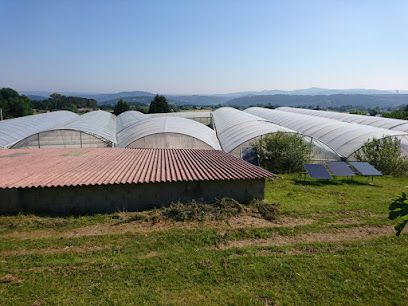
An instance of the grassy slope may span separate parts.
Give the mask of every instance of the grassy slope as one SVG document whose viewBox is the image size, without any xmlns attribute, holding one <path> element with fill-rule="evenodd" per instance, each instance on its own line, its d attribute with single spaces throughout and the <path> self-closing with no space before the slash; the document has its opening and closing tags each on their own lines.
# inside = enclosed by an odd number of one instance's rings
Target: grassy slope
<svg viewBox="0 0 408 306">
<path fill-rule="evenodd" d="M 391 225 L 387 218 L 387 206 L 394 193 L 408 190 L 408 179 L 376 178 L 372 187 L 362 179 L 357 182 L 338 181 L 323 183 L 296 181 L 297 176 L 285 176 L 285 179 L 266 183 L 266 201 L 281 203 L 281 220 L 298 218 L 299 226 L 233 228 L 224 222 L 171 224 L 158 230 L 128 231 L 103 235 L 68 235 L 89 226 L 114 224 L 130 216 L 124 214 L 102 215 L 77 218 L 53 218 L 30 216 L 0 217 L 0 300 L 2 305 L 31 304 L 35 302 L 74 304 L 221 304 L 328 304 L 404 304 L 408 296 L 408 235 L 404 234 L 398 238 L 392 235 L 350 241 L 297 243 L 280 246 L 274 244 L 257 247 L 244 244 L 235 248 L 224 248 L 230 241 L 256 241 L 276 236 L 289 238 L 306 233 L 337 233 L 345 229 L 356 227 Z"/>
</svg>

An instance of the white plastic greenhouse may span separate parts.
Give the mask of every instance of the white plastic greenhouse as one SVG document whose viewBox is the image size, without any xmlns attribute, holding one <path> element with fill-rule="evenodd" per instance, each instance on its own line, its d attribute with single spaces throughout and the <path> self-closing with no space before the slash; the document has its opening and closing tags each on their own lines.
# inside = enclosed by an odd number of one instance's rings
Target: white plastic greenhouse
<svg viewBox="0 0 408 306">
<path fill-rule="evenodd" d="M 328 111 L 323 111 L 306 109 L 298 108 L 285 107 L 281 107 L 276 110 L 297 113 L 314 116 L 327 118 L 350 123 L 354 123 L 387 129 L 397 131 L 408 132 L 408 121 L 404 120 L 371 116 L 360 115 L 350 114 Z"/>
<path fill-rule="evenodd" d="M 331 119 L 277 110 L 255 107 L 244 110 L 248 113 L 259 116 L 271 122 L 296 131 L 319 141 L 329 147 L 344 159 L 354 160 L 353 154 L 360 149 L 364 142 L 368 141 L 374 138 L 380 139 L 389 136 L 398 137 L 401 141 L 402 146 L 404 153 L 408 152 L 408 134 L 400 131 L 395 131 L 369 126 L 343 122 Z"/>
<path fill-rule="evenodd" d="M 14 144 L 11 148 L 70 148 L 93 147 L 112 147 L 116 146 L 116 119 L 114 115 L 110 113 L 102 111 L 93 111 L 80 116 L 75 115 L 76 117 L 69 121 L 53 127 L 43 129 L 30 135 Z"/>
<path fill-rule="evenodd" d="M 265 135 L 278 132 L 278 131 L 286 133 L 299 133 L 294 130 L 268 122 L 267 120 L 233 108 L 227 107 L 218 109 L 212 113 L 213 119 L 213 125 L 216 131 L 222 147 L 225 151 L 230 153 L 237 157 L 241 157 L 241 148 L 244 147 L 253 145 L 255 140 L 260 138 Z M 304 140 L 312 145 L 313 151 L 313 160 L 337 160 L 341 158 L 333 150 L 317 141 L 312 141 L 312 139 L 308 137 L 304 137 Z"/>
<path fill-rule="evenodd" d="M 165 116 L 159 116 L 143 120 L 137 120 L 131 124 L 125 120 L 118 122 L 118 146 L 129 148 L 159 148 L 182 149 L 211 149 L 221 150 L 215 131 L 201 123 L 195 121 L 177 117 Z"/>
<path fill-rule="evenodd" d="M 79 117 L 79 115 L 69 111 L 57 111 L 36 115 L 28 116 L 0 121 L 0 148 L 9 148 L 19 141 L 34 134 L 38 133 L 44 130 L 51 129 L 62 125 L 70 121 Z"/>
<path fill-rule="evenodd" d="M 127 111 L 118 115 L 116 118 L 117 133 L 118 133 L 124 129 L 140 121 L 145 120 L 150 118 L 150 116 L 142 113 L 138 111 Z"/>
<path fill-rule="evenodd" d="M 177 117 L 194 120 L 195 121 L 202 123 L 202 124 L 210 126 L 212 122 L 211 121 L 211 111 L 184 111 L 182 112 L 177 112 L 163 113 L 149 114 L 149 116 L 154 117 L 160 117 L 164 116 Z"/>
</svg>

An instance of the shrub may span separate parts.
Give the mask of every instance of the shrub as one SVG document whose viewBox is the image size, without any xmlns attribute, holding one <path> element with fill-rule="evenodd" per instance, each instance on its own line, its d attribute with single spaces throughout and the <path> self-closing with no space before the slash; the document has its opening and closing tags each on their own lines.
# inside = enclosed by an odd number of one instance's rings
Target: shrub
<svg viewBox="0 0 408 306">
<path fill-rule="evenodd" d="M 381 139 L 374 138 L 373 140 L 365 142 L 364 144 L 355 154 L 357 161 L 367 161 L 384 174 L 390 174 L 394 176 L 402 176 L 408 172 L 408 161 L 406 156 L 402 156 L 401 143 L 399 139 L 395 137 L 388 136 Z"/>
<path fill-rule="evenodd" d="M 397 194 L 395 199 L 391 200 L 394 201 L 390 204 L 389 208 L 390 212 L 389 215 L 389 219 L 394 220 L 398 218 L 400 218 L 395 226 L 395 230 L 397 231 L 396 235 L 399 236 L 402 231 L 407 223 L 408 221 L 408 201 L 407 197 L 405 193 L 401 193 L 403 194 Z"/>
<path fill-rule="evenodd" d="M 311 145 L 307 144 L 299 134 L 288 134 L 281 132 L 276 132 L 278 133 L 269 134 L 257 140 L 254 144 L 256 147 L 259 158 L 260 164 L 262 167 L 272 172 L 279 173 L 292 173 L 301 171 L 303 168 L 303 164 L 310 161 L 312 153 Z"/>
</svg>

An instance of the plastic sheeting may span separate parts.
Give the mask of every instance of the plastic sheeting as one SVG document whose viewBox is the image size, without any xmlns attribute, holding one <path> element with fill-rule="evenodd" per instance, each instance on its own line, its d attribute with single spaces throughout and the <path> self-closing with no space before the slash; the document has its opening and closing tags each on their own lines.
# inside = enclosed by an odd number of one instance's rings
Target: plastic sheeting
<svg viewBox="0 0 408 306">
<path fill-rule="evenodd" d="M 150 118 L 150 116 L 142 113 L 138 111 L 127 111 L 118 115 L 116 118 L 117 133 L 118 133 L 129 126 L 140 121 Z"/>
<path fill-rule="evenodd" d="M 404 120 L 371 116 L 360 115 L 350 114 L 328 111 L 323 111 L 306 109 L 298 108 L 285 107 L 281 107 L 277 109 L 277 110 L 297 113 L 332 119 L 345 122 L 365 125 L 404 132 L 408 132 L 408 121 Z"/>
<path fill-rule="evenodd" d="M 213 149 L 217 150 L 221 149 L 218 140 L 214 131 L 206 126 L 195 121 L 182 118 L 167 116 L 166 117 L 160 116 L 140 121 L 130 125 L 118 132 L 118 147 L 128 147 L 140 139 L 150 137 L 151 139 L 147 147 L 152 148 L 162 148 L 163 144 L 162 140 L 169 135 L 166 134 L 181 135 L 186 137 L 178 137 L 172 141 L 177 141 L 177 143 L 166 143 L 166 148 L 192 148 L 192 138 L 204 143 Z"/>
<path fill-rule="evenodd" d="M 296 133 L 295 131 L 270 123 L 260 117 L 254 116 L 230 107 L 222 107 L 212 113 L 213 120 L 213 124 L 223 150 L 227 152 L 231 152 L 235 149 L 243 145 L 248 145 L 248 141 L 252 140 L 260 136 L 271 133 L 275 133 L 279 131 L 287 133 Z"/>
<path fill-rule="evenodd" d="M 364 143 L 374 138 L 380 139 L 389 136 L 402 137 L 406 139 L 407 133 L 357 124 L 348 123 L 330 119 L 301 114 L 278 110 L 274 110 L 256 107 L 252 107 L 245 110 L 248 113 L 259 116 L 271 122 L 296 131 L 302 134 L 313 138 L 328 146 L 343 158 L 348 158 L 352 156 L 354 152 L 361 148 Z"/>
<path fill-rule="evenodd" d="M 173 117 L 177 117 L 189 119 L 199 122 L 206 125 L 211 125 L 212 121 L 211 120 L 211 111 L 182 111 L 184 112 L 179 112 L 161 113 L 149 114 L 149 116 L 154 117 L 168 116 Z"/>
<path fill-rule="evenodd" d="M 13 148 L 51 147 L 90 147 L 115 146 L 117 142 L 116 139 L 116 116 L 110 113 L 103 111 L 93 111 L 77 117 L 65 123 L 53 128 L 44 129 L 25 138 L 14 144 Z"/>
<path fill-rule="evenodd" d="M 224 150 L 240 158 L 240 147 L 251 145 L 254 140 L 270 133 L 275 133 L 279 131 L 286 133 L 299 133 L 294 130 L 269 122 L 267 120 L 233 108 L 227 107 L 218 109 L 212 113 L 214 126 L 223 149 Z M 339 155 L 330 148 L 323 144 L 306 136 L 302 135 L 305 142 L 310 144 L 312 148 L 312 160 L 338 160 L 340 159 Z"/>
<path fill-rule="evenodd" d="M 0 121 L 0 147 L 6 148 L 11 147 L 15 143 L 29 136 L 45 130 L 55 128 L 79 117 L 79 115 L 69 111 L 57 111 L 36 115 L 28 116 Z"/>
</svg>

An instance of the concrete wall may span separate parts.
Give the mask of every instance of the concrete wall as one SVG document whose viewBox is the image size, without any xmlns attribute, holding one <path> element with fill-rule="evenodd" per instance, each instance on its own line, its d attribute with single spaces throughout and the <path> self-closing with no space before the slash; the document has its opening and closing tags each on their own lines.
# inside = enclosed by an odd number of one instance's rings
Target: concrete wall
<svg viewBox="0 0 408 306">
<path fill-rule="evenodd" d="M 246 203 L 255 198 L 264 199 L 264 189 L 265 183 L 264 179 L 253 179 L 251 180 L 211 181 L 134 184 L 128 184 L 93 186 L 60 187 L 44 188 L 4 189 L 0 189 L 0 214 L 11 214 L 21 212 L 33 212 L 49 214 L 61 214 L 65 215 L 76 214 L 83 214 L 106 213 L 118 211 L 139 211 L 178 202 L 186 203 L 194 199 L 201 202 L 212 203 L 224 197 L 231 197 L 242 203 Z"/>
</svg>

